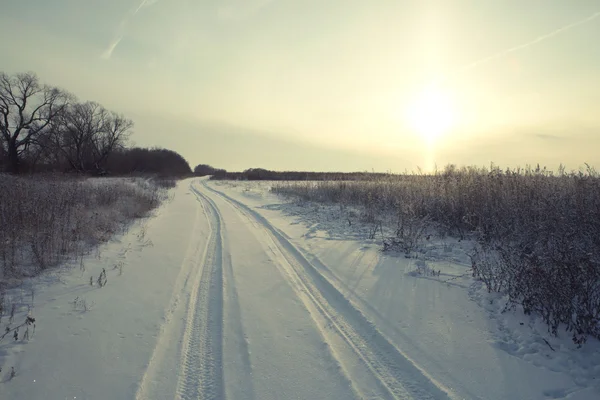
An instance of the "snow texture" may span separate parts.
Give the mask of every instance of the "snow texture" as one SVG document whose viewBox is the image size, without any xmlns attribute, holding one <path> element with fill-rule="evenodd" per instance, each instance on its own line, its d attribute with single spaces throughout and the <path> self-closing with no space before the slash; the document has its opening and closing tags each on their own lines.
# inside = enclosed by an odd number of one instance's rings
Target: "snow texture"
<svg viewBox="0 0 600 400">
<path fill-rule="evenodd" d="M 505 299 L 489 293 L 471 277 L 468 255 L 471 244 L 450 238 L 428 240 L 424 247 L 410 255 L 381 253 L 381 238 L 369 239 L 368 227 L 340 215 L 339 207 L 288 203 L 269 192 L 269 183 L 223 182 L 194 179 L 179 182 L 171 200 L 160 207 L 153 217 L 101 247 L 96 255 L 85 258 L 83 266 L 69 266 L 27 281 L 6 293 L 7 301 L 18 306 L 13 325 L 24 319 L 28 310 L 36 319 L 36 333 L 28 340 L 5 338 L 0 344 L 0 399 L 369 399 L 600 399 L 600 343 L 591 339 L 579 350 L 566 334 L 553 338 L 534 316 L 525 316 L 520 310 L 504 311 Z M 107 284 L 101 288 L 94 282 L 104 267 L 107 273 Z"/>
</svg>

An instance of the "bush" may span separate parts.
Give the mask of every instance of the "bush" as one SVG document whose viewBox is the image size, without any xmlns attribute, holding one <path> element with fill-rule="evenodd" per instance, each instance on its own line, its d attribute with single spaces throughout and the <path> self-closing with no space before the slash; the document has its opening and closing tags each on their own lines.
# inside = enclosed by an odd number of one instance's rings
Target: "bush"
<svg viewBox="0 0 600 400">
<path fill-rule="evenodd" d="M 177 185 L 177 180 L 173 178 L 159 177 L 158 177 L 154 179 L 154 184 L 161 188 L 168 189 L 175 188 Z"/>
<path fill-rule="evenodd" d="M 140 179 L 75 179 L 62 176 L 37 176 L 30 178 L 6 175 L 0 175 L 0 247 L 0 282 L 6 279 L 32 275 L 67 259 L 81 256 L 94 246 L 108 239 L 114 234 L 123 230 L 131 219 L 145 216 L 149 211 L 158 206 L 166 196 L 166 190 L 150 180 Z"/>
<path fill-rule="evenodd" d="M 573 334 L 575 343 L 583 343 L 589 334 L 600 339 L 600 177 L 591 167 L 584 171 L 567 173 L 562 169 L 555 173 L 544 168 L 503 170 L 492 165 L 490 169 L 470 167 L 458 168 L 451 165 L 431 175 L 418 174 L 377 177 L 369 181 L 330 181 L 274 184 L 272 191 L 280 195 L 320 202 L 335 203 L 362 208 L 367 215 L 378 213 L 397 226 L 395 236 L 386 240 L 383 244 L 389 248 L 411 249 L 423 234 L 423 220 L 440 233 L 475 239 L 477 245 L 471 256 L 474 275 L 484 282 L 489 291 L 496 291 L 508 294 L 510 305 L 521 305 L 526 313 L 538 313 L 545 320 L 553 334 L 557 334 L 560 324 Z"/>
</svg>

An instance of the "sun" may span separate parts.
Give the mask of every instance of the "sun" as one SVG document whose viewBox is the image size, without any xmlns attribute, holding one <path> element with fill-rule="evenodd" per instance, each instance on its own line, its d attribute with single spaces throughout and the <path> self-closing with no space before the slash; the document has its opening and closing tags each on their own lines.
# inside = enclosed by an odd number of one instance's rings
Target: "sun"
<svg viewBox="0 0 600 400">
<path fill-rule="evenodd" d="M 433 143 L 441 136 L 449 132 L 453 127 L 455 123 L 455 112 L 453 103 L 448 94 L 436 86 L 430 85 L 421 91 L 407 109 L 405 114 L 405 118 L 410 128 L 420 135 L 424 139 L 429 143 Z"/>
</svg>

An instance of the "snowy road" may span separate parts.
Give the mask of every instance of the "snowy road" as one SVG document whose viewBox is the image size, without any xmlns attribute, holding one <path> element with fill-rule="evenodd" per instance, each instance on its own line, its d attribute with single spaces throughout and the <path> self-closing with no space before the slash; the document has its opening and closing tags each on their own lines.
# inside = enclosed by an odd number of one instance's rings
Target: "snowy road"
<svg viewBox="0 0 600 400">
<path fill-rule="evenodd" d="M 179 183 L 172 201 L 162 206 L 155 217 L 102 248 L 100 253 L 85 260 L 85 268 L 37 277 L 34 309 L 38 327 L 30 342 L 0 343 L 0 399 L 218 399 L 241 400 L 308 399 L 590 399 L 598 397 L 593 377 L 600 373 L 600 364 L 559 358 L 534 336 L 515 337 L 522 322 L 499 319 L 495 322 L 479 304 L 460 261 L 438 263 L 452 279 L 448 284 L 436 278 L 414 276 L 414 260 L 381 255 L 376 244 L 353 239 L 340 230 L 338 238 L 322 232 L 304 218 L 302 225 L 280 211 L 276 197 L 252 191 L 252 187 L 194 179 Z M 108 285 L 99 289 L 88 282 L 104 268 L 108 271 Z M 17 372 L 12 379 L 3 374 L 13 366 Z M 73 299 L 88 302 L 84 311 Z M 444 257 L 460 254 L 450 251 Z"/>
<path fill-rule="evenodd" d="M 203 211 L 198 217 L 209 220 L 209 238 L 201 251 L 194 250 L 189 298 L 187 302 L 175 397 L 182 399 L 312 399 L 317 398 L 438 399 L 449 398 L 445 390 L 416 368 L 396 350 L 362 314 L 313 266 L 291 242 L 265 219 L 241 203 L 196 181 L 190 187 Z M 163 398 L 150 385 L 161 361 L 155 358 L 143 379 L 137 398 Z M 174 339 L 167 334 L 157 342 L 156 353 L 165 353 L 161 346 Z M 196 243 L 193 235 L 189 241 Z"/>
</svg>

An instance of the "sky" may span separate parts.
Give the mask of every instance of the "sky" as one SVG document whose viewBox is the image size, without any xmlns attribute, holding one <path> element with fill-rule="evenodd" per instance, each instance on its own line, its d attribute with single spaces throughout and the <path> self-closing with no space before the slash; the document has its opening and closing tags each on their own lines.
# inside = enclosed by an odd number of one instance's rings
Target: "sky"
<svg viewBox="0 0 600 400">
<path fill-rule="evenodd" d="M 181 153 L 193 166 L 201 162 L 232 170 L 260 167 L 279 170 L 374 171 L 401 172 L 449 164 L 519 166 L 542 164 L 554 169 L 561 163 L 574 170 L 586 163 L 600 167 L 600 8 L 599 0 L 121 0 L 0 0 L 0 70 L 9 73 L 35 71 L 42 81 L 66 89 L 82 100 L 93 100 L 134 120 L 133 144 L 166 147 Z"/>
</svg>

